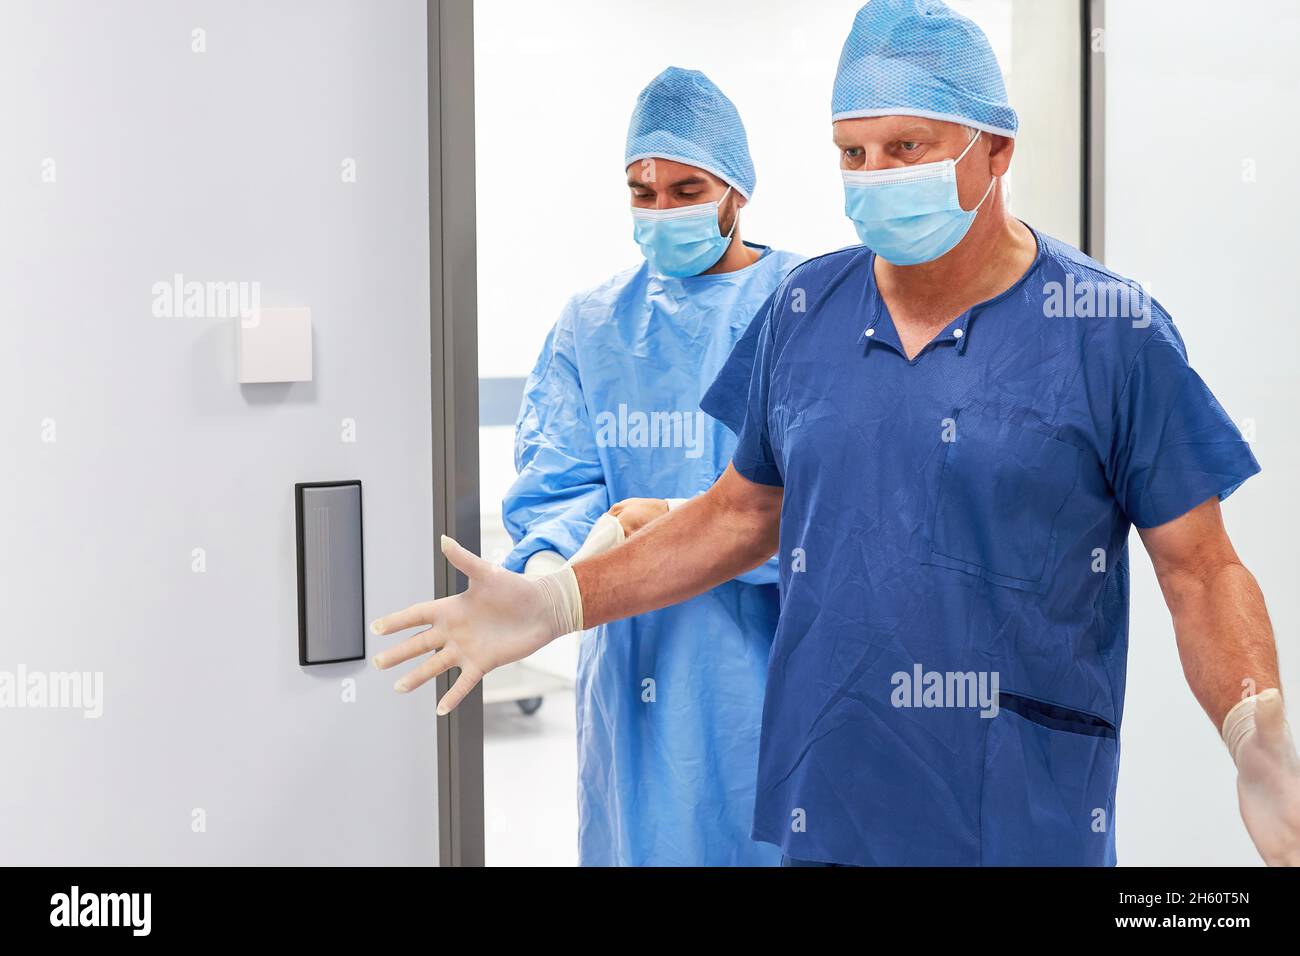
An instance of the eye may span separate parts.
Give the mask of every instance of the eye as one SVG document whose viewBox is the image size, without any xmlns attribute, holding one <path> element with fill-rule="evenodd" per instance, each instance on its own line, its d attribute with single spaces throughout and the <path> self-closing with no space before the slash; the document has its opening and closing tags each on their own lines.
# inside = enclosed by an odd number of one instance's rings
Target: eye
<svg viewBox="0 0 1300 956">
<path fill-rule="evenodd" d="M 850 159 L 856 159 L 863 155 L 863 149 L 860 147 L 845 147 L 841 150 L 844 156 Z"/>
<path fill-rule="evenodd" d="M 921 144 L 914 141 L 903 141 L 899 143 L 899 148 L 904 152 L 911 152 L 919 149 Z"/>
</svg>

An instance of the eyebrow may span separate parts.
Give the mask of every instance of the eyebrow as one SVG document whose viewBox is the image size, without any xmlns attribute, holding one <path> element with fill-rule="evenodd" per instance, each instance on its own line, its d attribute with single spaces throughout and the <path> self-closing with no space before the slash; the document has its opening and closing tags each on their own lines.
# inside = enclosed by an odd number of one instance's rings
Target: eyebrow
<svg viewBox="0 0 1300 956">
<path fill-rule="evenodd" d="M 695 174 L 682 179 L 669 183 L 666 188 L 680 188 L 684 186 L 703 185 L 707 185 L 709 181 Z M 631 188 L 653 188 L 654 182 L 647 183 L 635 177 L 628 177 L 628 186 Z"/>
<path fill-rule="evenodd" d="M 905 138 L 910 134 L 922 136 L 939 136 L 938 132 L 935 128 L 922 124 L 915 124 L 899 130 L 892 138 L 896 141 Z"/>
<path fill-rule="evenodd" d="M 922 124 L 912 124 L 892 133 L 884 142 L 892 142 L 905 141 L 912 137 L 920 138 L 925 137 L 935 137 L 939 135 L 935 128 Z M 851 147 L 864 145 L 862 143 L 843 140 L 833 132 L 832 140 L 834 145 L 842 147 Z"/>
</svg>

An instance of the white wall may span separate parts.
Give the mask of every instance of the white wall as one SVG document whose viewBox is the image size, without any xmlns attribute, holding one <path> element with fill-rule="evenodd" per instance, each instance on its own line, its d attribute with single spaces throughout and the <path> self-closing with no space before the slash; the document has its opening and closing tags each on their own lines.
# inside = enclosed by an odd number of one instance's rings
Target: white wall
<svg viewBox="0 0 1300 956">
<path fill-rule="evenodd" d="M 1040 231 L 1077 246 L 1082 243 L 1081 221 L 1082 131 L 1082 50 L 1079 0 L 1011 0 L 1009 52 L 997 51 L 1003 64 L 1009 98 L 1020 120 L 1012 166 L 1006 182 L 1012 189 L 1012 211 Z"/>
<path fill-rule="evenodd" d="M 1150 0 L 1107 3 L 1106 263 L 1144 282 L 1173 315 L 1185 339 L 1192 362 L 1236 421 L 1255 425 L 1254 449 L 1264 469 L 1223 506 L 1236 548 L 1262 585 L 1280 645 L 1284 683 L 1291 692 L 1294 726 L 1300 669 L 1295 636 L 1300 625 L 1300 562 L 1295 545 L 1300 529 L 1294 498 L 1300 471 L 1293 421 L 1297 400 L 1296 220 L 1300 217 L 1300 183 L 1296 174 L 1300 140 L 1294 105 L 1300 97 L 1296 60 L 1300 8 L 1290 0 L 1261 0 L 1229 7 L 1206 0 Z M 1259 862 L 1238 816 L 1232 763 L 1182 679 L 1170 623 L 1145 553 L 1134 534 L 1130 667 L 1116 826 L 1120 861 L 1129 864 L 1254 864 Z"/>
<path fill-rule="evenodd" d="M 0 670 L 103 671 L 103 716 L 92 720 L 70 711 L 0 709 L 0 862 L 58 864 L 255 863 L 431 863 L 437 860 L 433 693 L 398 697 L 388 676 L 361 662 L 302 668 L 297 663 L 293 482 L 359 477 L 364 483 L 366 602 L 372 616 L 432 594 L 432 535 L 424 5 L 420 0 L 228 2 L 9 0 L 0 9 L 0 115 L 5 116 L 5 147 L 0 152 L 0 437 Z M 177 273 L 194 280 L 260 281 L 263 305 L 310 305 L 315 326 L 315 380 L 308 385 L 236 385 L 234 318 L 155 318 L 152 285 Z M 356 159 L 356 183 L 341 181 L 344 159 Z M 194 28 L 206 30 L 206 53 L 192 52 Z M 344 418 L 356 422 L 356 443 L 341 441 Z M 192 832 L 194 809 L 206 811 L 207 832 Z M 206 572 L 192 571 L 194 548 L 206 550 Z M 343 702 L 344 681 L 356 681 L 356 703 Z"/>
</svg>

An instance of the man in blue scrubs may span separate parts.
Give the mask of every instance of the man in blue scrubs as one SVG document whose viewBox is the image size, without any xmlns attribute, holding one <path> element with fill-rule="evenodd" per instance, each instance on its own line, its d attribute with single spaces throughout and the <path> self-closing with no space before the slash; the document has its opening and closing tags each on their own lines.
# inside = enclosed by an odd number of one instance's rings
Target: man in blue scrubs
<svg viewBox="0 0 1300 956">
<path fill-rule="evenodd" d="M 858 15 L 841 59 L 832 101 L 848 214 L 865 243 L 798 266 L 772 295 L 704 401 L 704 408 L 741 428 L 731 467 L 709 492 L 651 525 L 620 549 L 536 581 L 498 574 L 450 541 L 443 552 L 470 577 L 470 591 L 381 620 L 381 634 L 423 622 L 432 629 L 380 657 L 381 666 L 439 651 L 403 682 L 418 682 L 455 665 L 463 674 L 438 709 L 454 707 L 482 673 L 585 621 L 588 625 L 682 600 L 778 552 L 782 601 L 765 698 L 753 837 L 781 848 L 788 862 L 863 865 L 1113 865 L 1115 801 L 1128 639 L 1129 531 L 1138 528 L 1171 612 L 1188 684 L 1224 738 L 1237 767 L 1241 816 L 1265 861 L 1300 864 L 1300 768 L 1283 714 L 1274 641 L 1261 593 L 1226 537 L 1219 504 L 1259 468 L 1238 430 L 1191 366 L 1175 324 L 1156 301 L 1088 256 L 1017 221 L 1006 208 L 999 182 L 1011 165 L 1017 127 L 994 56 L 979 28 L 934 0 L 872 0 Z"/>
</svg>

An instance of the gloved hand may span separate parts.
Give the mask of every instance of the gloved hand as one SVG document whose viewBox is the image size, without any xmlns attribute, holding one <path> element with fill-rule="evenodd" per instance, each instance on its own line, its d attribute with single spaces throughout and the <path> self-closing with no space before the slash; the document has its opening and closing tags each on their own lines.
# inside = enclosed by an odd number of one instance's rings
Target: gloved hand
<svg viewBox="0 0 1300 956">
<path fill-rule="evenodd" d="M 622 543 L 625 538 L 624 528 L 618 518 L 610 512 L 599 517 L 577 552 L 566 562 L 558 552 L 547 550 L 536 552 L 526 561 L 523 573 L 529 578 L 533 578 L 546 575 L 600 554 Z"/>
<path fill-rule="evenodd" d="M 609 513 L 618 519 L 626 535 L 631 535 L 653 520 L 667 513 L 671 507 L 668 500 L 655 498 L 629 498 L 614 504 Z"/>
<path fill-rule="evenodd" d="M 1225 717 L 1221 733 L 1239 771 L 1238 791 L 1241 814 L 1251 837 L 1266 864 L 1273 866 L 1300 866 L 1300 763 L 1286 719 L 1280 690 L 1270 689 L 1238 702 Z"/>
<path fill-rule="evenodd" d="M 581 547 L 566 564 L 571 565 L 596 556 L 617 546 L 625 540 L 625 530 L 619 518 L 610 511 L 598 518 Z"/>
<path fill-rule="evenodd" d="M 582 629 L 582 602 L 573 570 L 567 566 L 552 574 L 533 579 L 505 570 L 469 552 L 447 536 L 442 536 L 442 550 L 450 563 L 470 579 L 467 592 L 415 605 L 372 622 L 371 631 L 380 636 L 422 625 L 428 628 L 373 658 L 374 665 L 383 670 L 431 651 L 437 652 L 394 684 L 398 692 L 411 691 L 453 667 L 462 669 L 459 678 L 438 703 L 437 712 L 442 716 L 456 707 L 488 671 L 526 657 L 561 635 Z"/>
<path fill-rule="evenodd" d="M 527 559 L 523 569 L 523 574 L 527 577 L 532 578 L 544 576 L 555 572 L 568 565 L 560 553 L 550 550 L 537 551 Z"/>
</svg>

